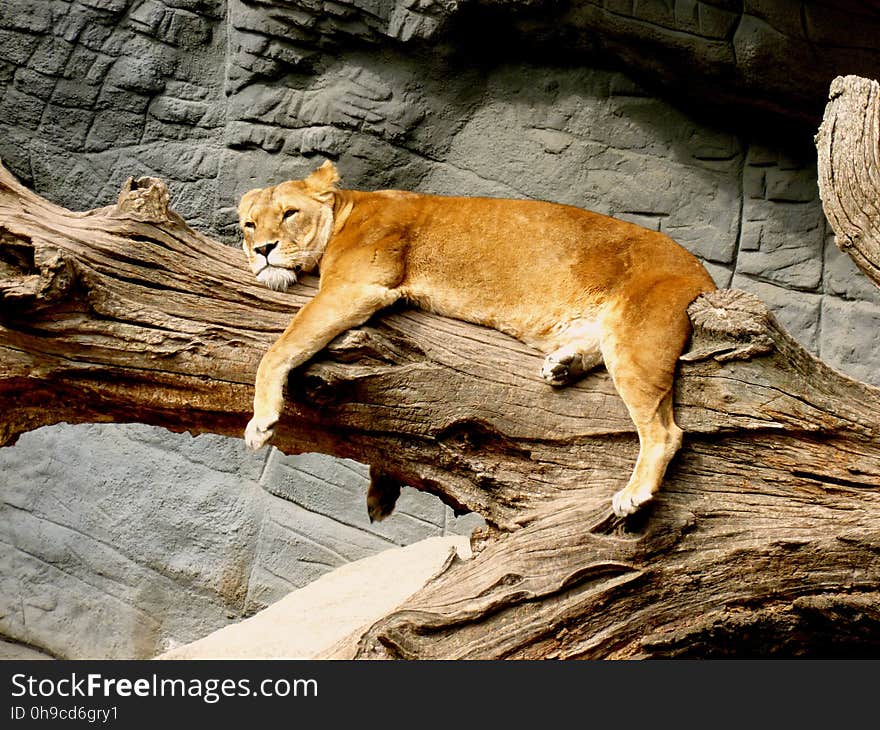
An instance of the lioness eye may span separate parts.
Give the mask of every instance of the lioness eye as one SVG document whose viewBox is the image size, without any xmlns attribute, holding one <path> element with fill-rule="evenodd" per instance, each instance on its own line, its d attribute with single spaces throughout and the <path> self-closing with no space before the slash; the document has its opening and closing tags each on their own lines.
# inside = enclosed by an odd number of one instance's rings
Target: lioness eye
<svg viewBox="0 0 880 730">
<path fill-rule="evenodd" d="M 255 228 L 255 223 L 251 221 L 249 221 L 244 223 L 244 228 L 248 230 L 254 230 Z"/>
<path fill-rule="evenodd" d="M 298 210 L 294 209 L 289 209 L 284 212 L 283 216 L 283 220 L 286 221 L 298 212 Z"/>
</svg>

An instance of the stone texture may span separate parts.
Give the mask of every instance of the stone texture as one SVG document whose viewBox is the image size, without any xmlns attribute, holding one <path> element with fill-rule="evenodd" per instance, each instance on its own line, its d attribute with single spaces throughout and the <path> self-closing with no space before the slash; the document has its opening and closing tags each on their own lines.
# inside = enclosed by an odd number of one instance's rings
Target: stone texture
<svg viewBox="0 0 880 730">
<path fill-rule="evenodd" d="M 473 516 L 457 520 L 435 497 L 411 491 L 403 495 L 396 514 L 371 531 L 363 502 L 367 484 L 363 466 L 318 455 L 286 458 L 274 451 L 247 452 L 241 440 L 212 436 L 170 438 L 166 431 L 139 425 L 64 425 L 25 434 L 16 445 L 0 451 L 0 633 L 57 656 L 72 658 L 150 657 L 170 646 L 192 641 L 230 622 L 256 612 L 331 569 L 388 548 L 435 536 L 468 534 L 479 521 Z"/>
<path fill-rule="evenodd" d="M 825 230 L 825 223 L 818 192 L 815 164 L 808 151 L 803 151 L 804 163 L 795 163 L 781 158 L 768 159 L 767 150 L 759 149 L 756 156 L 748 156 L 743 174 L 743 199 L 742 222 L 737 271 L 762 278 L 804 291 L 816 290 L 821 281 Z"/>
<path fill-rule="evenodd" d="M 880 363 L 880 303 L 842 300 L 834 297 L 826 297 L 823 301 L 822 312 L 820 349 L 824 359 L 841 371 L 857 379 L 867 382 L 878 383 L 878 363 Z"/>
<path fill-rule="evenodd" d="M 683 98 L 698 98 L 700 107 L 711 103 L 725 110 L 732 104 L 818 124 L 830 79 L 843 72 L 876 77 L 880 74 L 880 52 L 876 40 L 880 24 L 878 7 L 855 0 L 819 4 L 802 0 L 747 0 L 743 2 L 633 2 L 611 3 L 600 0 L 589 0 L 544 21 L 545 39 L 565 37 L 576 28 L 581 48 L 592 42 L 617 59 Z"/>
<path fill-rule="evenodd" d="M 203 463 L 206 457 L 187 458 L 187 443 L 173 456 L 158 432 L 138 427 L 122 427 L 97 433 L 95 427 L 85 426 L 33 431 L 22 438 L 20 444 L 1 451 L 2 548 L 0 632 L 57 655 L 70 658 L 148 656 L 161 647 L 166 636 L 203 634 L 206 628 L 226 621 L 243 610 L 242 582 L 256 537 L 261 494 L 252 482 L 243 484 L 233 470 L 252 457 L 215 447 L 206 451 L 218 468 Z M 258 473 L 259 464 L 253 463 L 249 472 Z"/>
<path fill-rule="evenodd" d="M 718 285 L 750 289 L 768 302 L 786 327 L 831 365 L 880 385 L 880 295 L 833 244 L 819 205 L 812 140 L 815 124 L 788 126 L 781 137 L 746 110 L 758 108 L 786 119 L 817 119 L 836 68 L 880 77 L 879 14 L 854 0 L 827 6 L 794 1 L 618 2 L 592 0 L 530 14 L 531 3 L 368 0 L 257 2 L 246 0 L 5 0 L 0 5 L 0 159 L 42 195 L 76 210 L 113 203 L 126 176 L 153 175 L 168 180 L 174 207 L 193 225 L 236 246 L 235 204 L 245 190 L 303 175 L 327 157 L 335 160 L 348 186 L 551 199 L 606 212 L 668 233 L 703 258 Z M 239 440 L 182 437 L 142 426 L 61 427 L 28 435 L 0 454 L 0 582 L 0 633 L 62 656 L 148 656 L 168 642 L 186 642 L 261 608 L 345 562 L 393 546 L 474 528 L 474 517 L 458 520 L 432 497 L 405 489 L 394 517 L 371 527 L 363 507 L 366 467 L 317 456 L 246 455 Z M 714 117 L 705 109 L 734 103 L 744 105 Z M 685 101 L 679 106 L 659 97 L 658 87 Z"/>
<path fill-rule="evenodd" d="M 823 286 L 826 293 L 848 300 L 863 301 L 880 305 L 880 291 L 858 268 L 851 258 L 835 245 L 833 230 L 827 229 L 824 257 Z"/>
</svg>

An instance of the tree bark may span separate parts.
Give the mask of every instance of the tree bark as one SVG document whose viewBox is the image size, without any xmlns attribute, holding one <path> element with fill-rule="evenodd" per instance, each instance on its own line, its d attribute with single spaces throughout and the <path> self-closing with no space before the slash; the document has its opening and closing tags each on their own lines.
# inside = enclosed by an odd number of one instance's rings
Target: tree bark
<svg viewBox="0 0 880 730">
<path fill-rule="evenodd" d="M 880 83 L 856 76 L 836 77 L 831 85 L 830 96 L 819 131 L 816 137 L 820 194 L 826 216 L 836 234 L 836 243 L 874 283 L 880 286 Z"/>
<path fill-rule="evenodd" d="M 655 502 L 627 520 L 612 517 L 609 498 L 628 479 L 639 447 L 633 426 L 604 369 L 561 391 L 549 388 L 539 377 L 542 355 L 498 332 L 413 310 L 394 310 L 335 340 L 316 361 L 290 375 L 287 404 L 274 443 L 284 452 L 318 451 L 361 460 L 384 484 L 399 482 L 432 492 L 457 509 L 481 512 L 489 527 L 475 538 L 476 558 L 454 564 L 359 639 L 357 657 L 494 658 L 711 656 L 732 654 L 873 653 L 880 647 L 880 390 L 846 378 L 807 353 L 785 333 L 760 301 L 744 292 L 724 290 L 701 297 L 690 307 L 695 336 L 681 366 L 675 397 L 677 419 L 688 435 Z M 255 283 L 241 254 L 190 229 L 168 206 L 168 192 L 159 180 L 128 181 L 117 205 L 80 214 L 63 210 L 25 189 L 0 167 L 0 444 L 10 444 L 24 431 L 60 421 L 141 421 L 180 431 L 241 435 L 249 416 L 258 359 L 315 289 L 314 279 L 283 295 Z"/>
</svg>

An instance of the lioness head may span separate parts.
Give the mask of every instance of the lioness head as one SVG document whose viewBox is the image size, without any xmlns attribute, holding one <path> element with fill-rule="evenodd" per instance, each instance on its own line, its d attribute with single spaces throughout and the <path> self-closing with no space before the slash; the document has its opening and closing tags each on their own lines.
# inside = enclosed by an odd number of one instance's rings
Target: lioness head
<svg viewBox="0 0 880 730">
<path fill-rule="evenodd" d="M 313 271 L 317 265 L 329 240 L 333 224 L 333 192 L 340 177 L 331 161 L 327 161 L 303 180 L 288 181 L 272 187 L 251 190 L 242 197 L 239 206 L 239 222 L 243 232 L 243 247 L 250 266 L 259 281 L 271 289 L 283 291 L 297 282 L 297 273 Z"/>
</svg>

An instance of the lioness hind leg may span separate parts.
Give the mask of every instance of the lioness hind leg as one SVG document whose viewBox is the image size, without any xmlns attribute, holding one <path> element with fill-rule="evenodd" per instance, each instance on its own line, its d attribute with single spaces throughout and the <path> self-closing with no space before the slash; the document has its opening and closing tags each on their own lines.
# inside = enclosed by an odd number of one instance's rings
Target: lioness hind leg
<svg viewBox="0 0 880 730">
<path fill-rule="evenodd" d="M 677 361 L 690 335 L 691 327 L 686 308 L 692 297 L 667 283 L 647 288 L 639 299 L 610 316 L 602 346 L 605 363 L 637 429 L 640 445 L 637 461 L 627 485 L 613 496 L 612 509 L 619 517 L 631 514 L 653 497 L 659 489 L 668 465 L 682 444 L 682 431 L 675 422 L 673 412 L 673 387 Z"/>
<path fill-rule="evenodd" d="M 565 346 L 547 355 L 541 368 L 541 376 L 550 386 L 559 387 L 567 385 L 598 365 L 603 361 L 599 350 L 587 351 L 581 350 L 574 346 Z"/>
<path fill-rule="evenodd" d="M 612 509 L 617 516 L 625 516 L 634 512 L 641 506 L 652 499 L 659 489 L 667 466 L 681 446 L 683 431 L 674 423 L 672 405 L 672 393 L 670 389 L 657 408 L 654 417 L 636 424 L 640 442 L 639 456 L 628 484 L 612 497 Z"/>
</svg>

